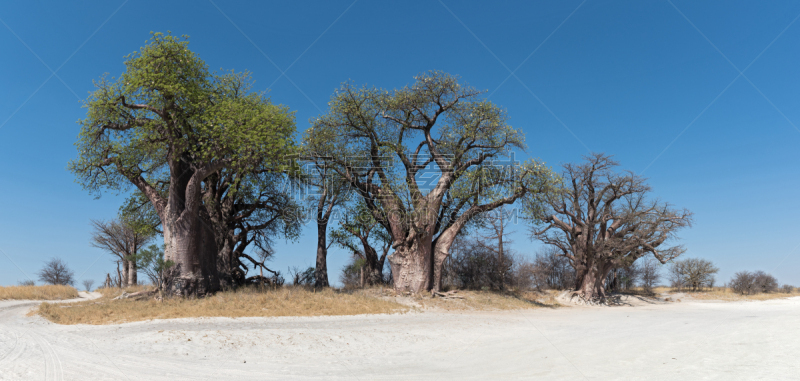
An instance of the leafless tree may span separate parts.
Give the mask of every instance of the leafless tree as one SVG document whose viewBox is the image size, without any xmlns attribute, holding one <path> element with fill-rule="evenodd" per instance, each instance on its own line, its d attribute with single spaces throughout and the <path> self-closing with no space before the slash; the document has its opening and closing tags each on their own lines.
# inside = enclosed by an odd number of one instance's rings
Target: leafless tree
<svg viewBox="0 0 800 381">
<path fill-rule="evenodd" d="M 498 277 L 500 278 L 499 287 L 502 291 L 506 283 L 507 273 L 512 266 L 508 266 L 509 258 L 507 258 L 507 245 L 514 243 L 507 236 L 511 233 L 506 229 L 513 221 L 515 211 L 503 204 L 496 209 L 482 213 L 477 219 L 476 222 L 483 227 L 483 231 L 489 234 L 481 234 L 481 238 L 475 242 L 496 255 Z"/>
<path fill-rule="evenodd" d="M 93 280 L 87 279 L 88 280 L 83 280 L 82 283 L 84 287 L 87 292 L 90 292 L 94 282 Z"/>
<path fill-rule="evenodd" d="M 562 191 L 547 196 L 547 209 L 540 225 L 533 228 L 532 236 L 560 249 L 562 255 L 569 259 L 577 274 L 575 288 L 576 292 L 585 299 L 604 298 L 607 275 L 612 269 L 625 266 L 648 254 L 665 263 L 677 257 L 685 251 L 681 245 L 669 245 L 680 229 L 691 226 L 692 213 L 685 209 L 675 209 L 670 204 L 647 198 L 651 190 L 643 178 L 631 172 L 615 172 L 618 163 L 605 154 L 593 154 L 585 157 L 585 163 L 564 165 L 563 175 L 564 185 Z"/>
<path fill-rule="evenodd" d="M 109 221 L 91 220 L 91 224 L 93 228 L 91 243 L 92 246 L 106 251 L 111 254 L 117 257 L 117 262 L 122 265 L 122 274 L 120 278 L 121 287 L 132 286 L 138 284 L 137 265 L 136 255 L 153 237 L 153 235 L 136 228 L 130 222 L 118 219 Z"/>
<path fill-rule="evenodd" d="M 733 277 L 729 283 L 729 285 L 734 292 L 744 295 L 750 294 L 754 292 L 754 277 L 753 273 L 746 271 L 736 272 Z"/>
<path fill-rule="evenodd" d="M 73 285 L 74 281 L 73 277 L 74 275 L 73 271 L 68 268 L 66 263 L 59 258 L 54 258 L 45 263 L 44 267 L 38 272 L 39 280 L 47 284 L 56 285 Z"/>
<path fill-rule="evenodd" d="M 606 283 L 606 289 L 612 291 L 631 290 L 639 281 L 641 277 L 641 269 L 637 262 L 633 262 L 623 266 L 612 269 L 607 276 Z"/>
<path fill-rule="evenodd" d="M 670 270 L 670 274 L 673 287 L 678 284 L 680 289 L 685 287 L 693 291 L 697 291 L 707 287 L 709 288 L 713 286 L 714 276 L 719 270 L 713 263 L 707 260 L 691 258 L 674 261 Z"/>
<path fill-rule="evenodd" d="M 554 247 L 548 247 L 537 253 L 531 264 L 530 270 L 532 277 L 532 282 L 531 286 L 539 290 L 548 289 L 562 290 L 572 288 L 575 282 L 575 273 L 567 258 L 560 254 L 560 251 Z M 523 271 L 526 271 L 524 262 L 521 262 L 516 272 L 516 278 L 524 278 Z"/>
<path fill-rule="evenodd" d="M 19 281 L 18 284 L 21 286 L 35 286 L 35 282 L 32 280 L 28 279 L 28 280 Z"/>
<path fill-rule="evenodd" d="M 754 279 L 754 288 L 757 293 L 770 293 L 776 291 L 778 288 L 778 284 L 777 279 L 773 276 L 764 272 L 759 270 L 753 273 Z"/>
<path fill-rule="evenodd" d="M 645 258 L 641 265 L 641 276 L 640 280 L 643 290 L 648 293 L 651 293 L 656 284 L 660 278 L 660 267 L 663 265 L 653 258 Z"/>
<path fill-rule="evenodd" d="M 788 284 L 784 284 L 781 288 L 781 291 L 785 293 L 791 293 L 794 291 L 794 287 L 793 286 Z"/>
</svg>

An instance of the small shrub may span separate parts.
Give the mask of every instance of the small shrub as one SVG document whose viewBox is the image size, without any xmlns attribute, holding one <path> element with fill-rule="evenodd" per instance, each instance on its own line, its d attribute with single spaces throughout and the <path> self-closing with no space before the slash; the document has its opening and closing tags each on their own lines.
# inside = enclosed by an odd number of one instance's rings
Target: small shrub
<svg viewBox="0 0 800 381">
<path fill-rule="evenodd" d="M 791 285 L 786 284 L 781 287 L 781 291 L 784 293 L 793 293 L 794 291 L 794 287 Z"/>
<path fill-rule="evenodd" d="M 84 280 L 82 283 L 84 287 L 87 292 L 90 292 L 93 284 L 94 284 L 94 281 L 92 280 Z"/>
<path fill-rule="evenodd" d="M 530 288 L 540 290 L 548 289 L 555 290 L 561 290 L 573 288 L 575 281 L 575 273 L 567 258 L 559 254 L 558 249 L 553 248 L 549 248 L 537 254 L 532 262 L 520 260 L 514 272 L 516 280 L 522 285 L 524 280 L 528 280 L 524 283 L 529 287 L 519 287 L 522 288 Z"/>
<path fill-rule="evenodd" d="M 29 280 L 23 280 L 18 282 L 18 285 L 21 286 L 35 286 L 35 282 L 33 280 L 27 279 Z"/>
<path fill-rule="evenodd" d="M 366 271 L 366 260 L 357 256 L 353 256 L 348 264 L 343 268 L 340 276 L 340 280 L 345 288 L 351 289 L 361 287 L 361 281 L 362 271 Z"/>
</svg>

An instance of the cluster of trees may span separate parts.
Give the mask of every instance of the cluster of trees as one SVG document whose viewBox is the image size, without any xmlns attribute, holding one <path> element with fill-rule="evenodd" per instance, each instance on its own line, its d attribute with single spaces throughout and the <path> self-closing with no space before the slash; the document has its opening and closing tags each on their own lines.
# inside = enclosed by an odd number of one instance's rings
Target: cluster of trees
<svg viewBox="0 0 800 381">
<path fill-rule="evenodd" d="M 754 272 L 743 271 L 735 274 L 729 284 L 730 288 L 734 291 L 743 295 L 747 295 L 761 293 L 770 293 L 778 290 L 778 282 L 776 278 L 771 275 L 759 270 Z M 791 292 L 793 287 L 789 286 L 784 288 L 784 291 Z"/>
<path fill-rule="evenodd" d="M 271 243 L 277 238 L 295 239 L 306 221 L 317 223 L 317 247 L 314 271 L 292 271 L 293 281 L 318 287 L 328 287 L 327 252 L 333 244 L 352 253 L 354 260 L 342 276 L 346 283 L 373 284 L 390 282 L 398 292 L 438 292 L 444 285 L 498 289 L 527 282 L 538 287 L 572 287 L 585 299 L 603 298 L 609 290 L 624 289 L 640 279 L 649 287 L 657 281 L 654 261 L 667 264 L 685 251 L 675 243 L 679 230 L 692 225 L 691 213 L 654 198 L 643 177 L 621 170 L 608 154 L 591 154 L 581 163 L 564 165 L 560 174 L 537 160 L 515 161 L 515 154 L 526 149 L 523 132 L 509 125 L 506 112 L 454 76 L 440 72 L 423 73 L 410 85 L 393 91 L 345 83 L 332 95 L 327 113 L 311 121 L 311 126 L 296 143 L 294 113 L 284 106 L 274 104 L 262 93 L 253 91 L 249 73 L 215 73 L 189 48 L 187 39 L 155 32 L 148 44 L 125 59 L 126 71 L 118 78 L 102 76 L 86 103 L 87 115 L 81 122 L 77 158 L 68 165 L 86 189 L 99 196 L 103 191 L 133 191 L 114 221 L 93 221 L 93 245 L 113 254 L 119 265 L 117 284 L 137 284 L 137 271 L 145 271 L 153 282 L 174 295 L 198 295 L 250 283 L 283 284 L 283 276 L 264 264 L 274 253 Z M 516 262 L 507 248 L 508 211 L 531 226 L 531 236 L 555 249 L 532 263 Z M 639 258 L 655 258 L 639 266 Z"/>
</svg>

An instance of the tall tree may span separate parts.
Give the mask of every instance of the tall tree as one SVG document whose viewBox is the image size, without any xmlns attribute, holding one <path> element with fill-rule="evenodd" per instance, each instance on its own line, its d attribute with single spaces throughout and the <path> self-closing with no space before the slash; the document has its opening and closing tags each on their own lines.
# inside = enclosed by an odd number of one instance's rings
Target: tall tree
<svg viewBox="0 0 800 381">
<path fill-rule="evenodd" d="M 650 253 L 663 264 L 685 252 L 681 245 L 669 245 L 676 237 L 677 231 L 691 225 L 692 213 L 685 209 L 676 209 L 667 203 L 648 198 L 651 190 L 642 177 L 630 172 L 615 172 L 618 163 L 605 154 L 591 154 L 580 164 L 565 164 L 563 173 L 564 185 L 561 191 L 553 193 L 547 198 L 548 209 L 538 225 L 532 228 L 532 236 L 558 248 L 576 270 L 576 280 L 575 289 L 578 295 L 587 300 L 601 299 L 605 297 L 605 284 L 608 274 L 612 269 L 625 266 Z"/>
<path fill-rule="evenodd" d="M 103 189 L 124 190 L 133 185 L 147 197 L 160 219 L 165 242 L 165 259 L 176 263 L 171 269 L 173 293 L 182 295 L 202 294 L 219 290 L 215 235 L 203 206 L 202 182 L 209 176 L 221 170 L 248 172 L 266 162 L 282 165 L 284 156 L 293 153 L 292 135 L 295 129 L 293 114 L 285 107 L 273 105 L 262 93 L 250 92 L 252 81 L 247 73 L 213 74 L 199 57 L 188 49 L 188 40 L 155 32 L 147 45 L 126 58 L 126 71 L 117 79 L 105 76 L 95 83 L 97 89 L 86 101 L 87 117 L 80 121 L 81 129 L 78 144 L 78 158 L 70 163 L 70 167 L 84 187 L 98 195 Z M 159 186 L 165 178 L 168 182 L 164 192 L 159 192 Z"/>
<path fill-rule="evenodd" d="M 143 229 L 139 228 L 134 220 L 119 219 L 115 219 L 110 221 L 94 220 L 90 220 L 93 230 L 91 237 L 91 245 L 107 252 L 115 256 L 122 267 L 122 275 L 120 281 L 122 287 L 135 286 L 138 282 L 138 276 L 137 255 L 140 249 L 144 248 L 146 244 L 152 240 L 154 236 Z"/>
<path fill-rule="evenodd" d="M 347 182 L 335 171 L 307 144 L 304 148 L 306 152 L 302 159 L 305 165 L 304 170 L 299 172 L 301 182 L 305 187 L 301 193 L 308 203 L 310 210 L 314 215 L 314 219 L 317 225 L 317 244 L 314 277 L 314 288 L 330 287 L 327 265 L 328 248 L 334 243 L 328 239 L 328 228 L 334 214 L 335 208 L 349 202 L 350 194 Z"/>
<path fill-rule="evenodd" d="M 477 244 L 494 253 L 497 257 L 497 269 L 499 281 L 499 289 L 504 289 L 506 281 L 506 273 L 508 266 L 506 266 L 508 253 L 505 247 L 513 243 L 507 237 L 511 232 L 507 231 L 509 224 L 513 222 L 514 214 L 515 211 L 503 206 L 502 206 L 492 211 L 484 213 L 478 220 L 481 223 L 483 230 L 489 234 L 482 234 L 481 239 L 476 241 Z"/>
<path fill-rule="evenodd" d="M 341 175 L 361 197 L 376 219 L 390 234 L 395 252 L 388 257 L 392 270 L 395 290 L 417 292 L 440 288 L 441 268 L 457 233 L 476 215 L 513 202 L 524 196 L 544 192 L 550 183 L 549 169 L 535 161 L 499 168 L 484 165 L 509 158 L 513 149 L 525 149 L 523 134 L 508 125 L 505 111 L 479 96 L 479 91 L 459 83 L 457 78 L 441 72 L 431 72 L 417 77 L 414 85 L 391 92 L 367 87 L 359 89 L 345 83 L 331 99 L 329 112 L 313 122 L 305 137 L 305 145 Z M 471 194 L 451 195 L 458 205 L 447 209 L 453 213 L 442 215 L 446 197 L 459 182 L 461 189 L 470 190 Z"/>
</svg>

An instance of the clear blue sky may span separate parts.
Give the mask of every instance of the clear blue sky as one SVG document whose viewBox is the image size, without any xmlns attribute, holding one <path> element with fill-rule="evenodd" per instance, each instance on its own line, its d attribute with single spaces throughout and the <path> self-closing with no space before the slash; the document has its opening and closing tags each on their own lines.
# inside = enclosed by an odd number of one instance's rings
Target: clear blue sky
<svg viewBox="0 0 800 381">
<path fill-rule="evenodd" d="M 712 259 L 721 269 L 718 279 L 726 282 L 735 271 L 760 269 L 773 273 L 780 281 L 800 286 L 799 194 L 800 176 L 800 67 L 798 63 L 800 40 L 800 2 L 658 1 L 457 2 L 452 0 L 417 2 L 336 1 L 296 2 L 144 2 L 132 1 L 56 2 L 4 2 L 0 4 L 0 258 L 0 284 L 13 284 L 30 276 L 51 256 L 64 257 L 81 279 L 102 280 L 114 267 L 111 257 L 89 246 L 89 218 L 113 218 L 123 196 L 107 194 L 97 201 L 77 185 L 65 166 L 76 154 L 77 120 L 85 116 L 80 101 L 92 90 L 92 81 L 104 73 L 121 74 L 124 56 L 142 47 L 152 30 L 191 35 L 191 46 L 213 68 L 252 70 L 258 89 L 270 89 L 272 100 L 296 110 L 299 131 L 305 130 L 341 82 L 350 80 L 391 89 L 408 84 L 417 73 L 434 69 L 460 75 L 464 81 L 491 94 L 491 100 L 507 108 L 512 125 L 525 131 L 530 154 L 554 166 L 578 160 L 589 150 L 614 154 L 624 167 L 648 177 L 657 197 L 695 212 L 696 226 L 680 234 L 690 256 Z M 279 243 L 274 268 L 312 265 L 314 258 L 314 231 L 309 229 L 299 242 Z M 532 254 L 539 245 L 526 239 L 526 228 L 518 225 L 514 250 Z M 333 249 L 330 260 L 335 279 L 348 254 Z"/>
</svg>

